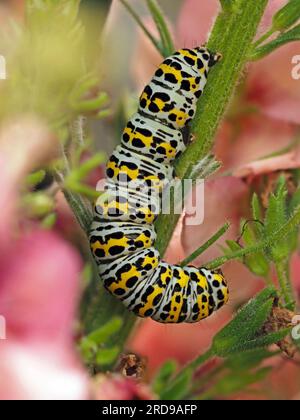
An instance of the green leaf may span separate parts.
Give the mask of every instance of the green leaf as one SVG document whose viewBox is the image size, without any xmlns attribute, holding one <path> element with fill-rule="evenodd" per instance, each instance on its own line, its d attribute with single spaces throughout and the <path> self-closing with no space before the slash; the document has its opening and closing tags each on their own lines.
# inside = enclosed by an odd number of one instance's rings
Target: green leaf
<svg viewBox="0 0 300 420">
<path fill-rule="evenodd" d="M 42 182 L 46 175 L 46 171 L 44 170 L 40 170 L 26 176 L 26 177 L 25 181 L 27 186 L 32 187 Z"/>
<path fill-rule="evenodd" d="M 276 231 L 271 232 L 270 236 L 265 236 L 262 240 L 250 247 L 245 248 L 241 248 L 235 251 L 230 254 L 226 254 L 211 261 L 205 263 L 205 267 L 209 269 L 215 269 L 219 267 L 228 261 L 240 258 L 253 253 L 269 248 L 277 241 L 281 241 L 297 229 L 300 223 L 300 206 L 298 206 L 293 212 L 286 222 L 282 225 L 278 227 Z"/>
<path fill-rule="evenodd" d="M 257 349 L 264 348 L 273 344 L 277 343 L 282 340 L 290 333 L 291 329 L 292 328 L 287 328 L 279 331 L 264 335 L 257 338 L 249 341 L 243 345 L 240 345 L 236 346 L 235 351 L 236 352 L 251 350 Z"/>
<path fill-rule="evenodd" d="M 153 381 L 152 387 L 154 392 L 159 395 L 161 394 L 172 375 L 174 374 L 177 369 L 177 362 L 174 360 L 167 360 L 162 366 L 159 370 L 155 377 Z"/>
<path fill-rule="evenodd" d="M 161 392 L 161 400 L 178 400 L 182 399 L 188 394 L 191 384 L 193 373 L 192 369 L 187 369 L 181 373 L 174 381 L 165 391 Z"/>
<path fill-rule="evenodd" d="M 96 356 L 95 361 L 98 366 L 102 366 L 111 365 L 117 358 L 120 352 L 120 348 L 119 346 L 115 346 L 110 348 L 105 348 L 99 349 Z"/>
<path fill-rule="evenodd" d="M 127 10 L 132 17 L 140 27 L 144 33 L 152 43 L 159 53 L 163 56 L 164 56 L 164 49 L 159 40 L 157 40 L 147 28 L 144 24 L 142 20 L 139 16 L 135 11 L 133 7 L 129 4 L 127 0 L 120 0 L 120 1 Z"/>
<path fill-rule="evenodd" d="M 41 222 L 41 227 L 44 229 L 52 229 L 56 222 L 57 218 L 56 212 L 55 214 L 54 212 L 45 216 L 43 220 Z"/>
<path fill-rule="evenodd" d="M 259 276 L 267 277 L 269 270 L 269 263 L 263 252 L 257 252 L 244 257 L 244 264 L 248 267 L 250 271 Z M 242 229 L 242 233 L 243 239 L 247 247 L 249 247 L 257 243 L 261 237 L 261 233 L 256 228 L 258 224 L 262 229 L 262 225 L 254 220 L 250 223 L 245 222 Z"/>
<path fill-rule="evenodd" d="M 234 0 L 220 0 L 221 5 L 223 10 L 226 12 L 232 11 L 231 10 L 233 6 Z"/>
<path fill-rule="evenodd" d="M 121 329 L 122 323 L 122 319 L 118 317 L 114 317 L 108 322 L 103 326 L 89 334 L 85 339 L 97 345 L 104 343 L 108 340 L 109 337 L 115 334 Z"/>
<path fill-rule="evenodd" d="M 45 216 L 54 210 L 55 204 L 53 198 L 43 192 L 35 192 L 33 193 L 29 193 L 24 196 L 22 200 L 23 203 L 29 213 L 32 217 L 43 217 Z"/>
<path fill-rule="evenodd" d="M 233 356 L 230 355 L 224 362 L 224 366 L 231 370 L 235 372 L 245 370 L 249 370 L 255 368 L 261 364 L 266 359 L 274 357 L 279 352 L 271 352 L 265 349 L 258 349 L 252 350 L 237 354 Z"/>
<path fill-rule="evenodd" d="M 214 354 L 223 357 L 233 352 L 250 349 L 247 343 L 256 336 L 257 333 L 261 328 L 268 317 L 271 311 L 274 299 L 276 296 L 276 289 L 273 287 L 266 288 L 254 298 L 249 301 L 237 314 L 233 320 L 214 337 L 212 347 Z"/>
<path fill-rule="evenodd" d="M 98 365 L 108 365 L 112 363 L 115 359 L 120 350 L 119 347 L 114 346 L 110 348 L 103 347 L 110 337 L 118 333 L 122 325 L 122 319 L 119 317 L 114 317 L 109 321 L 105 325 L 94 331 L 88 335 L 82 338 L 79 343 L 79 349 L 82 356 L 84 360 L 88 363 L 95 363 Z"/>
<path fill-rule="evenodd" d="M 282 175 L 279 179 L 277 187 L 275 193 L 270 195 L 269 200 L 268 207 L 266 212 L 265 221 L 265 232 L 266 236 L 269 236 L 281 226 L 282 226 L 286 223 L 287 219 L 286 198 L 287 194 L 286 183 L 285 179 Z M 285 258 L 290 254 L 289 235 L 288 238 L 283 238 L 276 242 L 272 243 L 270 250 L 271 257 L 273 261 L 279 261 Z"/>
<path fill-rule="evenodd" d="M 270 266 L 268 261 L 265 257 L 263 253 L 254 253 L 245 257 L 244 262 L 245 264 L 249 269 L 252 273 L 258 276 L 266 278 L 268 275 L 270 270 Z"/>
<path fill-rule="evenodd" d="M 264 57 L 272 52 L 278 48 L 290 42 L 299 41 L 300 39 L 300 25 L 297 25 L 297 26 L 288 31 L 281 34 L 274 40 L 260 47 L 254 49 L 251 54 L 250 53 L 249 59 L 253 61 L 258 60 Z"/>
<path fill-rule="evenodd" d="M 253 373 L 249 372 L 231 372 L 227 375 L 220 379 L 219 382 L 208 391 L 198 398 L 202 400 L 207 399 L 217 398 L 221 396 L 226 396 L 244 390 L 249 386 L 257 383 L 264 379 L 270 372 L 272 368 L 265 367 L 267 368 L 262 368 Z"/>
<path fill-rule="evenodd" d="M 272 23 L 272 28 L 276 31 L 283 31 L 291 27 L 292 26 L 299 20 L 300 16 L 300 0 L 289 0 L 287 4 L 282 8 L 273 16 Z"/>
</svg>

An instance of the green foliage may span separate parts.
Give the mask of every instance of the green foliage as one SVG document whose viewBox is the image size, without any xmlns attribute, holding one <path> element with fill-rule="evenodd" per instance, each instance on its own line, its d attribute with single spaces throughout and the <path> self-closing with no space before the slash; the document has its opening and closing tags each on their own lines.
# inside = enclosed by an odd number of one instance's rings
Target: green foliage
<svg viewBox="0 0 300 420">
<path fill-rule="evenodd" d="M 27 176 L 25 180 L 25 183 L 27 187 L 33 187 L 42 182 L 45 177 L 46 173 L 46 171 L 42 169 L 27 175 Z"/>
<path fill-rule="evenodd" d="M 248 268 L 255 274 L 262 277 L 267 278 L 270 270 L 270 267 L 268 259 L 265 256 L 263 252 L 255 252 L 245 256 L 243 261 Z M 245 245 L 249 247 L 256 243 L 257 239 L 261 232 L 262 227 L 258 220 L 253 219 L 255 221 L 248 223 L 243 220 L 242 226 L 242 230 L 243 234 L 242 235 Z"/>
<path fill-rule="evenodd" d="M 186 369 L 173 380 L 170 381 L 167 386 L 160 394 L 160 399 L 165 400 L 177 400 L 184 399 L 189 393 L 191 388 L 191 384 L 193 375 L 193 371 L 190 369 Z"/>
<path fill-rule="evenodd" d="M 101 92 L 95 96 L 91 98 L 85 98 L 86 93 L 98 86 L 99 80 L 91 75 L 87 75 L 83 80 L 79 81 L 74 87 L 70 94 L 69 98 L 69 102 L 71 109 L 77 114 L 81 114 L 97 112 L 96 113 L 95 117 L 102 118 L 110 114 L 110 109 L 102 109 L 108 104 L 109 98 L 105 92 Z"/>
<path fill-rule="evenodd" d="M 282 8 L 273 16 L 272 23 L 272 28 L 276 31 L 283 31 L 290 28 L 292 26 L 300 19 L 300 0 L 289 0 L 286 5 Z"/>
<path fill-rule="evenodd" d="M 53 198 L 45 193 L 41 192 L 35 192 L 33 193 L 28 193 L 23 196 L 22 203 L 26 209 L 29 216 L 39 218 L 43 217 L 54 210 L 55 204 Z"/>
<path fill-rule="evenodd" d="M 105 347 L 105 343 L 107 343 L 108 339 L 119 332 L 122 326 L 122 322 L 121 318 L 115 317 L 108 322 L 104 325 L 98 329 L 92 332 L 80 340 L 79 345 L 79 349 L 84 361 L 89 365 L 92 365 L 95 369 L 110 365 L 115 362 L 120 352 L 120 347 L 116 345 L 108 348 Z"/>
<path fill-rule="evenodd" d="M 262 210 L 256 193 L 252 197 L 252 208 L 253 220 L 242 223 L 241 234 L 245 245 L 245 249 L 235 242 L 227 242 L 228 248 L 225 252 L 229 255 L 230 251 L 241 250 L 254 249 L 254 252 L 248 253 L 246 251 L 242 261 L 253 273 L 262 277 L 269 283 L 269 275 L 272 262 L 276 267 L 282 294 L 286 305 L 293 310 L 293 297 L 289 279 L 288 268 L 288 262 L 292 254 L 296 250 L 298 243 L 298 230 L 297 226 L 291 226 L 290 231 L 283 236 L 278 234 L 273 240 L 267 241 L 277 231 L 288 224 L 299 204 L 300 194 L 298 189 L 292 198 L 288 197 L 285 178 L 281 176 L 278 181 L 275 191 L 270 195 L 267 209 L 263 217 Z M 265 246 L 256 246 L 265 243 Z"/>
<path fill-rule="evenodd" d="M 229 356 L 222 362 L 218 363 L 217 367 L 204 374 L 194 387 L 195 390 L 193 394 L 200 400 L 215 399 L 213 398 L 227 397 L 233 394 L 241 391 L 251 393 L 250 385 L 256 384 L 262 380 L 264 380 L 271 370 L 270 367 L 260 368 L 260 365 L 277 354 L 264 349 L 257 350 L 247 351 L 237 355 Z"/>
<path fill-rule="evenodd" d="M 84 181 L 91 171 L 95 169 L 105 161 L 105 155 L 102 153 L 95 154 L 89 159 L 80 164 L 71 171 L 65 178 L 64 182 L 64 186 L 72 192 L 79 193 L 87 197 L 92 199 L 96 199 L 100 194 L 93 188 L 85 184 Z"/>
<path fill-rule="evenodd" d="M 56 222 L 57 218 L 56 213 L 52 212 L 52 213 L 46 215 L 41 222 L 41 226 L 44 230 L 45 229 L 49 230 L 53 228 Z"/>
<path fill-rule="evenodd" d="M 276 294 L 275 288 L 267 288 L 257 296 L 246 304 L 237 314 L 234 319 L 215 336 L 212 345 L 213 353 L 217 356 L 222 357 L 243 351 L 248 350 L 251 344 L 267 319 L 270 314 Z M 251 349 L 255 348 L 256 344 L 255 343 Z"/>
<path fill-rule="evenodd" d="M 281 176 L 278 181 L 275 191 L 270 195 L 268 207 L 264 215 L 256 193 L 252 197 L 252 211 L 253 219 L 246 222 L 242 221 L 241 236 L 244 242 L 244 247 L 237 242 L 233 241 L 226 241 L 228 247 L 223 250 L 225 255 L 205 264 L 209 268 L 215 268 L 223 263 L 232 259 L 238 259 L 246 265 L 253 273 L 262 277 L 270 284 L 269 274 L 271 269 L 271 264 L 275 265 L 280 286 L 283 301 L 287 308 L 293 310 L 295 305 L 293 293 L 289 277 L 289 261 L 293 252 L 297 249 L 300 218 L 300 206 L 299 208 L 300 193 L 298 188 L 292 197 L 288 196 L 285 178 Z"/>
<path fill-rule="evenodd" d="M 300 39 L 300 25 L 297 25 L 297 26 L 288 31 L 281 34 L 275 39 L 272 41 L 262 46 L 255 48 L 251 53 L 249 57 L 250 60 L 255 61 L 253 60 L 258 60 L 262 58 L 271 53 L 280 47 L 287 44 L 291 42 L 299 41 Z"/>
<path fill-rule="evenodd" d="M 244 370 L 236 371 L 232 370 L 219 379 L 215 384 L 210 387 L 210 389 L 199 396 L 199 400 L 205 400 L 212 399 L 215 397 L 226 397 L 231 395 L 240 391 L 247 391 L 247 389 L 250 385 L 259 383 L 261 381 L 271 372 L 272 368 L 268 367 L 269 368 L 261 368 L 257 369 L 253 372 L 249 372 L 248 370 Z"/>
<path fill-rule="evenodd" d="M 173 360 L 167 360 L 162 366 L 156 375 L 153 381 L 152 386 L 153 391 L 158 395 L 161 395 L 165 387 L 170 379 L 175 373 L 177 369 L 177 362 Z"/>
</svg>

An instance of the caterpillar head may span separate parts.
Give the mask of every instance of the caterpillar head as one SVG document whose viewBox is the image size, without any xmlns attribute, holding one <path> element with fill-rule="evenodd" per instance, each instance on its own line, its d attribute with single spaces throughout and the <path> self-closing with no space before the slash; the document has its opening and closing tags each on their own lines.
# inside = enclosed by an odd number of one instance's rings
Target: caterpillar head
<svg viewBox="0 0 300 420">
<path fill-rule="evenodd" d="M 204 46 L 201 46 L 190 49 L 185 48 L 177 51 L 174 55 L 179 56 L 185 63 L 187 65 L 192 68 L 198 73 L 203 74 L 207 74 L 210 68 L 216 64 L 223 56 L 219 53 L 211 51 Z"/>
<path fill-rule="evenodd" d="M 214 303 L 214 312 L 220 308 L 228 302 L 229 296 L 229 292 L 227 284 L 223 274 L 220 269 L 211 271 L 212 270 L 202 269 L 204 273 L 208 283 L 209 287 L 209 292 L 213 299 Z"/>
</svg>

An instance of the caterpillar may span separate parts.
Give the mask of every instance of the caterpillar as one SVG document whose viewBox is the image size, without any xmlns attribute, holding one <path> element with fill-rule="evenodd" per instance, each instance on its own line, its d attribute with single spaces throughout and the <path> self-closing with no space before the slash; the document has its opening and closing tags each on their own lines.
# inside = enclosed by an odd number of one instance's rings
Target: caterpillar
<svg viewBox="0 0 300 420">
<path fill-rule="evenodd" d="M 161 63 L 150 82 L 144 89 L 139 99 L 139 107 L 137 113 L 130 118 L 122 134 L 121 144 L 116 148 L 107 162 L 106 171 L 105 193 L 98 198 L 95 204 L 94 218 L 90 231 L 90 244 L 92 253 L 98 265 L 100 276 L 106 289 L 123 302 L 126 307 L 140 317 L 150 317 L 156 321 L 164 323 L 197 322 L 207 317 L 220 308 L 228 301 L 228 288 L 221 270 L 211 270 L 191 266 L 183 267 L 169 264 L 161 260 L 159 253 L 155 248 L 156 233 L 153 224 L 159 212 L 162 191 L 166 184 L 174 178 L 173 162 L 186 148 L 183 132 L 195 114 L 196 104 L 204 89 L 210 68 L 218 62 L 221 55 L 210 51 L 205 47 L 197 47 L 192 49 L 180 49 Z"/>
</svg>

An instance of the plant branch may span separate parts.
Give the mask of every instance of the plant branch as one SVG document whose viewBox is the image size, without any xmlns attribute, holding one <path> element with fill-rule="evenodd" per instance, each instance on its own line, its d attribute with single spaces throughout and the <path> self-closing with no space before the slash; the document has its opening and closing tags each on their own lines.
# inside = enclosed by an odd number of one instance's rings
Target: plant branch
<svg viewBox="0 0 300 420">
<path fill-rule="evenodd" d="M 181 266 L 185 266 L 189 264 L 193 261 L 200 255 L 204 252 L 222 236 L 223 236 L 228 229 L 229 229 L 230 225 L 229 223 L 225 223 L 212 237 L 196 250 L 189 256 L 180 263 Z"/>
</svg>

